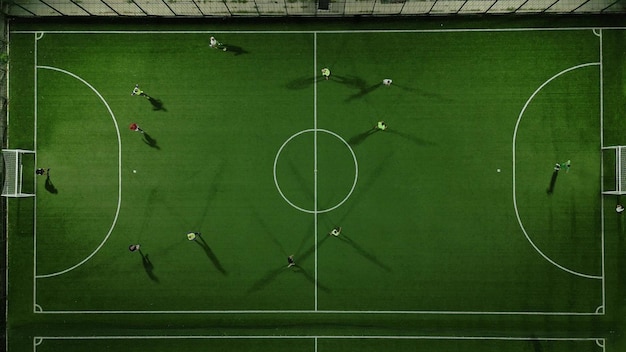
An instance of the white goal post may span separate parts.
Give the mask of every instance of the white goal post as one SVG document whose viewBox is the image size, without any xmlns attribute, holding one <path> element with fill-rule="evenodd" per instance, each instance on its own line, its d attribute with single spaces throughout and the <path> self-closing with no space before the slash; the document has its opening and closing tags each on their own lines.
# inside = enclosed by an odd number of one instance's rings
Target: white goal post
<svg viewBox="0 0 626 352">
<path fill-rule="evenodd" d="M 22 163 L 23 155 L 28 154 L 35 154 L 35 152 L 31 150 L 15 149 L 3 149 L 2 151 L 4 168 L 3 173 L 4 179 L 2 192 L 2 196 L 9 197 L 31 197 L 35 194 L 26 193 L 22 192 L 23 176 L 23 167 Z"/>
<path fill-rule="evenodd" d="M 608 146 L 601 149 L 605 151 L 613 150 L 615 154 L 615 185 L 614 189 L 608 190 L 604 190 L 602 194 L 613 195 L 619 195 L 626 194 L 626 146 Z"/>
</svg>

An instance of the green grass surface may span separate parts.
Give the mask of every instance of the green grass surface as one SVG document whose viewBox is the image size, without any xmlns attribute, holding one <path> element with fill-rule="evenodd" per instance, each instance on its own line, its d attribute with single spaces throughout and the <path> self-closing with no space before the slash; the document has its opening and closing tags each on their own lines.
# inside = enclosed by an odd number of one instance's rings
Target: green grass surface
<svg viewBox="0 0 626 352">
<path fill-rule="evenodd" d="M 601 39 L 589 29 L 561 31 L 216 33 L 231 50 L 224 52 L 208 48 L 209 33 L 46 33 L 36 41 L 34 33 L 11 33 L 11 54 L 9 147 L 37 149 L 37 166 L 51 168 L 50 179 L 36 178 L 37 199 L 9 199 L 9 344 L 16 350 L 32 350 L 32 336 L 144 336 L 148 335 L 301 336 L 295 339 L 70 340 L 46 340 L 35 350 L 172 350 L 171 344 L 193 351 L 208 348 L 243 351 L 296 349 L 313 351 L 394 350 L 539 351 L 604 350 L 594 338 L 608 339 L 606 351 L 618 350 L 621 342 L 621 219 L 614 216 L 615 198 L 600 196 L 603 180 L 601 145 L 622 144 L 616 114 L 622 107 L 623 30 L 602 31 L 602 81 L 600 77 Z M 477 336 L 476 340 L 437 339 L 355 340 L 310 337 L 351 335 L 392 336 Z M 554 163 L 572 160 L 571 171 L 561 170 L 549 194 Z M 187 241 L 185 233 L 198 230 L 206 242 Z M 153 101 L 129 93 L 137 82 Z M 388 131 L 371 132 L 378 120 L 387 121 Z M 286 256 L 294 254 L 298 267 L 286 269 Z M 344 228 L 339 238 L 326 235 L 337 224 Z M 323 66 L 333 70 L 328 82 L 318 74 Z M 147 132 L 142 135 L 127 128 L 134 121 Z M 490 336 L 516 337 L 520 340 L 484 340 Z M 133 243 L 141 244 L 142 254 L 127 251 Z M 383 77 L 395 80 L 391 87 L 381 85 Z"/>
</svg>

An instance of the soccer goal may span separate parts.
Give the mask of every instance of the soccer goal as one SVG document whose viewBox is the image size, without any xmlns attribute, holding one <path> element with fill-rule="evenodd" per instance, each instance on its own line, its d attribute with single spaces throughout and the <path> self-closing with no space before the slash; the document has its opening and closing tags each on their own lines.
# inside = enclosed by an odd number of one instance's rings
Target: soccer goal
<svg viewBox="0 0 626 352">
<path fill-rule="evenodd" d="M 22 185 L 23 187 L 23 172 L 24 168 L 23 166 L 24 156 L 27 156 L 25 160 L 30 161 L 32 158 L 32 163 L 34 166 L 34 158 L 35 152 L 30 150 L 14 149 L 2 149 L 3 161 L 3 185 L 2 196 L 11 197 L 30 197 L 35 195 L 31 193 L 23 192 Z"/>
<path fill-rule="evenodd" d="M 614 179 L 614 183 L 611 187 L 606 187 L 602 194 L 615 195 L 619 195 L 626 194 L 626 146 L 610 146 L 606 147 L 603 147 L 603 157 L 605 161 L 605 170 L 610 171 L 613 163 L 614 165 L 615 176 Z M 611 162 L 606 162 L 608 158 Z"/>
</svg>

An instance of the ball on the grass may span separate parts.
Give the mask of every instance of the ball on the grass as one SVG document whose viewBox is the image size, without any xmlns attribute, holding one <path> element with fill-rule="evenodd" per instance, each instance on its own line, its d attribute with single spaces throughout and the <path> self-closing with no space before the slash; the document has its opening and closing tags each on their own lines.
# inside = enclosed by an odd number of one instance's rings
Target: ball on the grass
<svg viewBox="0 0 626 352">
<path fill-rule="evenodd" d="M 497 169 L 497 172 L 501 172 L 501 169 Z"/>
<path fill-rule="evenodd" d="M 133 173 L 136 173 L 138 171 L 134 170 L 133 169 Z"/>
<path fill-rule="evenodd" d="M 225 47 L 224 46 L 223 51 L 227 51 L 227 48 Z"/>
</svg>

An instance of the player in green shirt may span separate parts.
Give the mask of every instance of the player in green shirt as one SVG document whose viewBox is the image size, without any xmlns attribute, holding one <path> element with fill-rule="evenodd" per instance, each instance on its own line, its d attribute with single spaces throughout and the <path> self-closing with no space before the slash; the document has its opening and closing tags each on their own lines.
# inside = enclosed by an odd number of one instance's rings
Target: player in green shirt
<svg viewBox="0 0 626 352">
<path fill-rule="evenodd" d="M 331 71 L 327 68 L 323 68 L 321 71 L 321 72 L 323 76 L 326 80 L 329 80 L 330 74 L 331 76 Z"/>
</svg>

